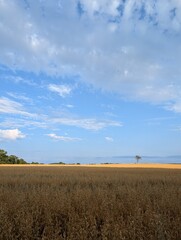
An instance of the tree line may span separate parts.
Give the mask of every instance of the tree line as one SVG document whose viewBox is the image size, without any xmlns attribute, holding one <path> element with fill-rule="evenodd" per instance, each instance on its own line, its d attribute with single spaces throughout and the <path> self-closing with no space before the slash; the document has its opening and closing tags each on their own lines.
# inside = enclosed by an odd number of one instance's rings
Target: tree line
<svg viewBox="0 0 181 240">
<path fill-rule="evenodd" d="M 7 152 L 1 149 L 0 150 L 0 164 L 27 164 L 27 163 L 24 159 L 20 158 L 16 157 L 18 156 L 12 155 L 8 155 Z"/>
</svg>

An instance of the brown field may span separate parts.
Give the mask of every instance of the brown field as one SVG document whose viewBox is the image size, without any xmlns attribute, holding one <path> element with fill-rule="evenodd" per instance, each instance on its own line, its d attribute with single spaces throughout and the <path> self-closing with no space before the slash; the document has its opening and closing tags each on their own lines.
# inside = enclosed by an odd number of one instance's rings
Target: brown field
<svg viewBox="0 0 181 240">
<path fill-rule="evenodd" d="M 122 164 L 115 164 L 99 165 L 79 165 L 70 166 L 63 165 L 50 165 L 7 166 L 1 165 L 0 170 L 0 240 L 37 240 L 41 239 L 48 240 L 56 240 L 60 239 L 75 240 L 113 240 L 130 239 L 130 240 L 181 239 L 181 174 L 180 165 L 174 164 L 148 165 L 150 164 L 130 164 L 126 165 Z"/>
</svg>

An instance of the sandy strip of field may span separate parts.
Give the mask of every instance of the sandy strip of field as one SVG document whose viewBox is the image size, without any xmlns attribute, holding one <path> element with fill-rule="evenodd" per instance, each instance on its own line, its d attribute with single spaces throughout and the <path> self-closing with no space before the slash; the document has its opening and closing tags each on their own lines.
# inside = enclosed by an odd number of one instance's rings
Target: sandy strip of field
<svg viewBox="0 0 181 240">
<path fill-rule="evenodd" d="M 63 165 L 59 164 L 26 164 L 28 165 L 15 164 L 9 165 L 11 164 L 0 164 L 0 167 L 37 167 L 77 167 L 88 167 L 92 168 L 95 167 L 99 168 L 103 167 L 108 168 L 155 168 L 172 169 L 181 169 L 181 164 L 149 164 L 151 163 L 145 164 L 137 164 L 131 163 L 133 164 L 79 164 L 81 165 L 73 164 L 67 164 Z"/>
<path fill-rule="evenodd" d="M 98 164 L 96 165 L 89 165 L 91 168 L 91 166 L 96 167 L 100 167 L 121 168 L 158 168 L 175 169 L 181 169 L 181 164 Z"/>
</svg>

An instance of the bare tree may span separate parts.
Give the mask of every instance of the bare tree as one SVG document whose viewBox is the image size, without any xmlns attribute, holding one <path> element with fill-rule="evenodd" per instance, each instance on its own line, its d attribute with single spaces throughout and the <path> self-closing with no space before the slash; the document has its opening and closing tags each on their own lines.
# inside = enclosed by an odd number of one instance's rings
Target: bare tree
<svg viewBox="0 0 181 240">
<path fill-rule="evenodd" d="M 135 157 L 137 163 L 138 165 L 138 163 L 141 158 L 141 156 L 137 155 Z"/>
</svg>

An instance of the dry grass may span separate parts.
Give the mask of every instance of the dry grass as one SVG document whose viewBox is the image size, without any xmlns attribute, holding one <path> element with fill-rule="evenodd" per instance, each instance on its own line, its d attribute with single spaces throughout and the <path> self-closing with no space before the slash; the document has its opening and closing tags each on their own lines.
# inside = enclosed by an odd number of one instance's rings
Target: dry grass
<svg viewBox="0 0 181 240">
<path fill-rule="evenodd" d="M 38 166 L 16 166 L 12 167 L 6 166 L 0 167 L 0 239 L 5 240 L 25 240 L 29 239 L 34 240 L 38 239 L 51 240 L 65 239 L 70 240 L 84 240 L 88 239 L 97 240 L 108 240 L 129 239 L 134 240 L 176 239 L 180 240 L 181 232 L 181 171 L 178 169 L 123 168 L 115 168 L 111 164 L 111 168 L 107 168 L 107 163 L 105 167 L 74 167 Z"/>
<path fill-rule="evenodd" d="M 159 169 L 181 169 L 181 164 L 168 164 L 152 163 L 136 164 L 132 163 L 130 164 L 80 164 L 82 165 L 72 164 L 35 164 L 26 165 L 20 164 L 4 164 L 0 165 L 0 167 L 92 167 L 104 168 L 102 167 L 111 168 L 146 168 L 150 169 L 154 168 Z"/>
</svg>

